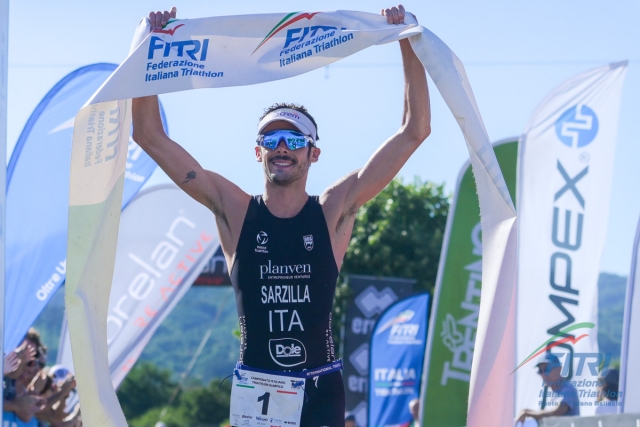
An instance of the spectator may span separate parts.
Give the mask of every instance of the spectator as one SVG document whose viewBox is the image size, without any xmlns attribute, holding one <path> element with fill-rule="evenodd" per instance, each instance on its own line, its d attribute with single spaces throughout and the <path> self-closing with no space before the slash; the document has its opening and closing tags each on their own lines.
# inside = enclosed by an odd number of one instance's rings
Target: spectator
<svg viewBox="0 0 640 427">
<path fill-rule="evenodd" d="M 4 400 L 3 427 L 35 427 L 42 426 L 41 422 L 47 423 L 53 427 L 81 427 L 82 423 L 78 406 L 70 413 L 65 412 L 66 399 L 75 385 L 75 379 L 69 375 L 68 370 L 58 370 L 51 375 L 46 367 L 47 355 L 47 348 L 41 341 L 40 335 L 35 329 L 31 328 L 20 346 L 5 357 L 4 384 L 3 402 Z"/>
<path fill-rule="evenodd" d="M 608 369 L 603 372 L 599 379 L 599 391 L 596 411 L 596 415 L 613 414 L 618 413 L 618 403 L 617 403 L 619 395 L 618 389 L 619 381 L 619 371 L 616 369 Z"/>
<path fill-rule="evenodd" d="M 419 403 L 419 399 L 415 398 L 410 401 L 408 405 L 410 413 L 411 413 L 413 420 L 413 421 L 410 425 L 410 427 L 418 427 L 420 426 L 419 417 L 420 407 Z"/>
<path fill-rule="evenodd" d="M 348 414 L 345 418 L 345 427 L 357 427 L 356 424 L 356 420 L 354 415 L 350 414 Z"/>
<path fill-rule="evenodd" d="M 547 400 L 547 409 L 536 411 L 528 409 L 524 409 L 516 420 L 516 424 L 520 422 L 524 423 L 525 419 L 528 417 L 538 420 L 546 417 L 579 415 L 579 401 L 577 391 L 572 385 L 561 376 L 561 371 L 562 365 L 557 357 L 551 353 L 547 353 L 541 357 L 536 365 L 539 374 L 543 378 L 544 384 L 552 390 L 548 395 Z"/>
</svg>

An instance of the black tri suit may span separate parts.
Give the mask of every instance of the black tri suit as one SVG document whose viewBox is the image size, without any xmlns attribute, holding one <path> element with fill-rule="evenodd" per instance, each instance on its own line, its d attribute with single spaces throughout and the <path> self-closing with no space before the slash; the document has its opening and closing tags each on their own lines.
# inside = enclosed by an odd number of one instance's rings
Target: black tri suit
<svg viewBox="0 0 640 427">
<path fill-rule="evenodd" d="M 301 211 L 293 218 L 278 218 L 269 211 L 261 196 L 253 196 L 250 202 L 242 228 L 230 276 L 235 291 L 241 338 L 239 362 L 250 367 L 283 372 L 309 370 L 336 361 L 332 335 L 332 307 L 338 273 L 326 221 L 317 196 L 310 196 Z M 344 426 L 345 399 L 341 371 L 307 379 L 304 387 L 308 398 L 302 407 L 301 427 Z"/>
</svg>

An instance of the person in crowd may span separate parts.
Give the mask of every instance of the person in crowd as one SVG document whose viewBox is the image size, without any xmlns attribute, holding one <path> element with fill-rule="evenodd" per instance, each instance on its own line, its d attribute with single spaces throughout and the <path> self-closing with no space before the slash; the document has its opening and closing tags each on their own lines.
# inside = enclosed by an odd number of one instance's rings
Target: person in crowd
<svg viewBox="0 0 640 427">
<path fill-rule="evenodd" d="M 356 427 L 356 420 L 354 415 L 352 414 L 348 414 L 345 418 L 345 427 Z"/>
<path fill-rule="evenodd" d="M 613 414 L 618 413 L 619 383 L 619 371 L 616 369 L 606 369 L 599 378 L 599 391 L 596 411 L 596 415 Z"/>
<path fill-rule="evenodd" d="M 550 353 L 546 353 L 538 361 L 536 365 L 539 374 L 543 379 L 545 385 L 552 391 L 547 399 L 546 408 L 538 411 L 528 409 L 524 409 L 516 419 L 516 424 L 519 422 L 523 423 L 528 418 L 532 418 L 536 420 L 547 417 L 568 416 L 576 416 L 580 414 L 578 392 L 570 382 L 565 380 L 561 375 L 562 365 L 557 356 Z"/>
<path fill-rule="evenodd" d="M 3 406 L 3 427 L 39 427 L 47 424 L 53 427 L 81 427 L 82 423 L 78 406 L 70 413 L 65 412 L 66 399 L 75 385 L 75 379 L 65 371 L 66 377 L 59 381 L 53 375 L 49 375 L 49 371 L 46 367 L 47 357 L 47 349 L 41 341 L 40 335 L 35 329 L 31 328 L 20 345 L 5 357 Z"/>
<path fill-rule="evenodd" d="M 413 427 L 418 427 L 420 426 L 419 417 L 420 407 L 419 400 L 418 398 L 414 398 L 409 402 L 408 407 L 413 419 L 412 423 L 408 426 Z"/>
<path fill-rule="evenodd" d="M 61 381 L 56 383 L 52 375 L 45 375 L 51 385 L 51 389 L 45 389 L 39 394 L 47 399 L 45 407 L 35 415 L 40 420 L 48 423 L 54 427 L 70 427 L 74 426 L 79 422 L 80 418 L 79 412 L 77 407 L 70 413 L 65 412 L 66 406 L 66 401 L 70 393 L 76 385 L 75 379 L 71 374 Z"/>
</svg>

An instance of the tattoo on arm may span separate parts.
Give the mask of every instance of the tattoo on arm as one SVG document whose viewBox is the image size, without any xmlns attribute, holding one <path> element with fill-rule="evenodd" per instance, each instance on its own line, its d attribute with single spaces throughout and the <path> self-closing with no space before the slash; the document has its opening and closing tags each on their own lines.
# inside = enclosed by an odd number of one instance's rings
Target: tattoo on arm
<svg viewBox="0 0 640 427">
<path fill-rule="evenodd" d="M 192 170 L 193 171 L 188 172 L 186 176 L 186 178 L 183 182 L 183 184 L 184 184 L 196 178 L 196 172 Z"/>
</svg>

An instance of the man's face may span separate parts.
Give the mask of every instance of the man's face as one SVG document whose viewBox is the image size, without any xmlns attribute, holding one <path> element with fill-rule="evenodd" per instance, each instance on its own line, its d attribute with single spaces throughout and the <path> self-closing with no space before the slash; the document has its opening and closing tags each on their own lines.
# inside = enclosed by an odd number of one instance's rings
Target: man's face
<svg viewBox="0 0 640 427">
<path fill-rule="evenodd" d="M 285 186 L 302 178 L 306 178 L 310 164 L 318 161 L 320 153 L 320 149 L 316 147 L 309 147 L 296 150 L 290 150 L 284 141 L 281 141 L 274 151 L 266 148 L 267 147 L 256 146 L 256 157 L 257 161 L 262 162 L 266 178 L 270 182 L 279 185 Z M 300 131 L 292 124 L 285 121 L 275 121 L 266 126 L 262 133 L 275 130 L 291 130 Z"/>
<path fill-rule="evenodd" d="M 542 363 L 537 366 L 539 375 L 542 377 L 545 383 L 552 383 L 558 381 L 561 377 L 560 373 L 562 368 L 557 366 L 549 368 L 548 363 Z"/>
<path fill-rule="evenodd" d="M 355 427 L 355 422 L 352 420 L 346 420 L 345 423 L 345 427 Z"/>
</svg>

